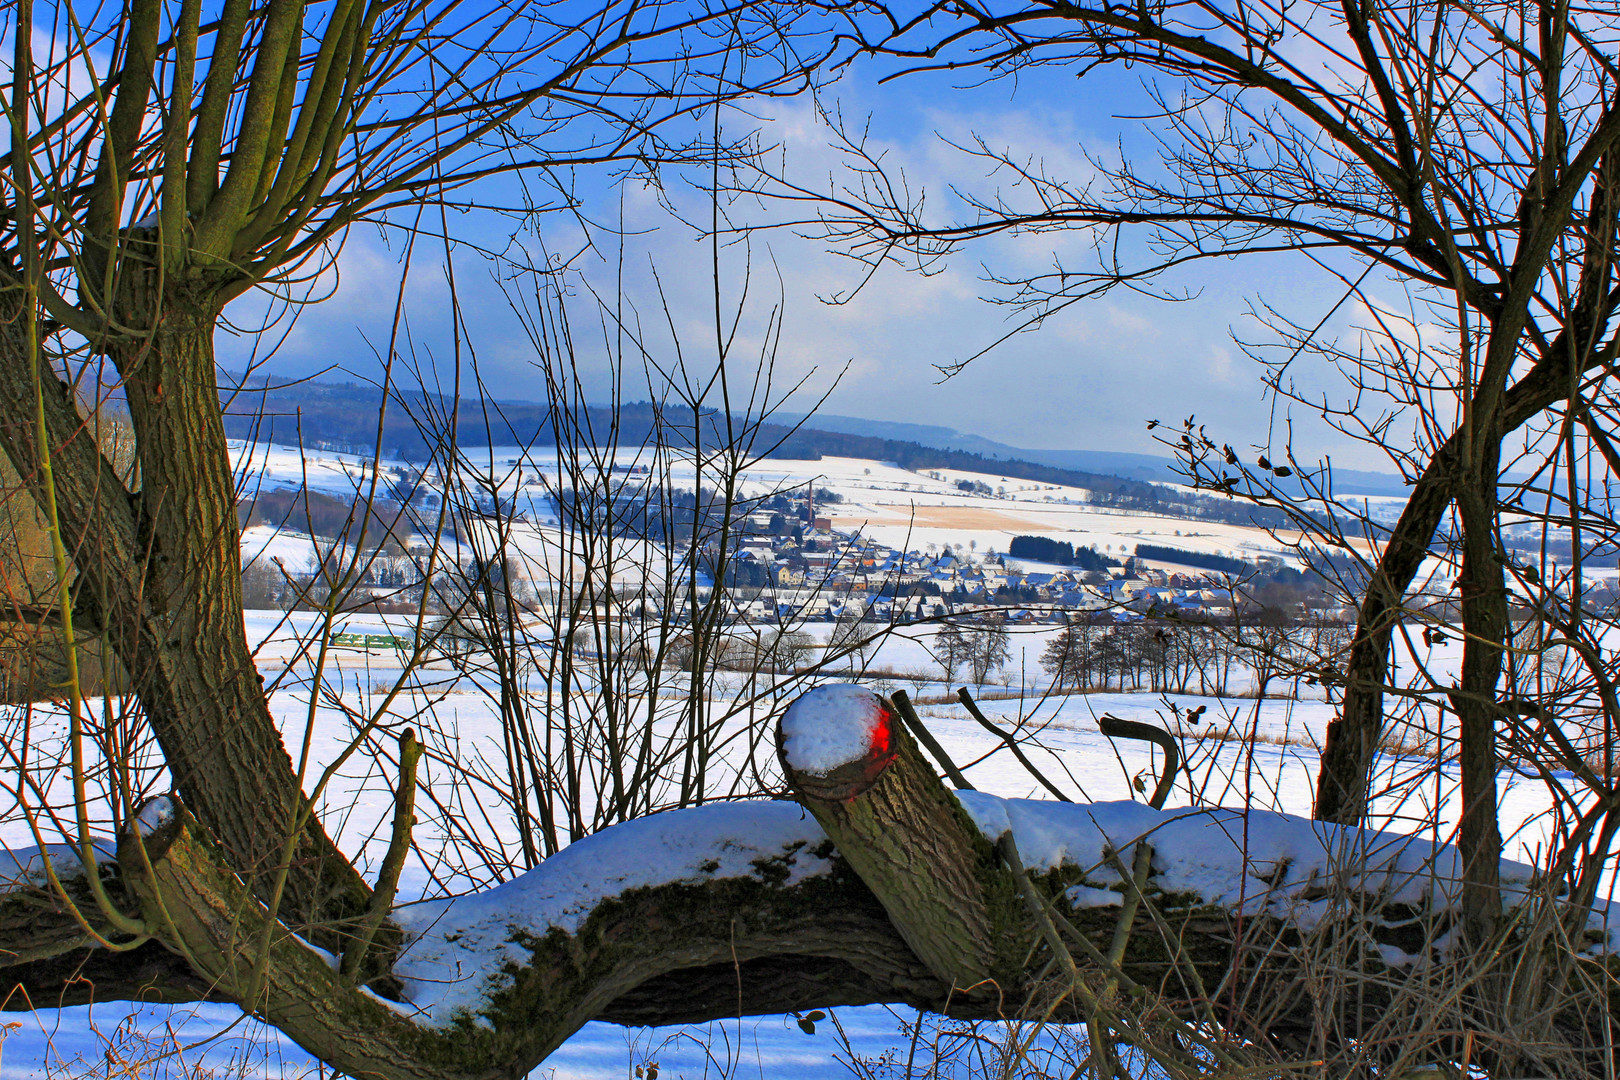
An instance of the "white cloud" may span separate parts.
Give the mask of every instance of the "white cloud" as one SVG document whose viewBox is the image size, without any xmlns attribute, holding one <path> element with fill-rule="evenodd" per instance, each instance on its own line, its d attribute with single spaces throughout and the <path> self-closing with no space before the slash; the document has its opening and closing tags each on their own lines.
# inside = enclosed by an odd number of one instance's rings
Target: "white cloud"
<svg viewBox="0 0 1620 1080">
<path fill-rule="evenodd" d="M 1230 349 L 1223 345 L 1210 345 L 1207 351 L 1207 373 L 1212 380 L 1224 384 L 1229 384 L 1237 378 Z"/>
<path fill-rule="evenodd" d="M 1334 283 L 1314 279 L 1305 261 L 1281 256 L 1195 266 L 1176 279 L 1194 299 L 1171 305 L 1123 289 L 1072 307 L 1034 334 L 1019 334 L 947 382 L 935 367 L 973 354 L 1012 328 L 1011 309 L 985 304 L 982 259 L 1006 274 L 1045 270 L 1057 256 L 1073 267 L 1094 257 L 1082 230 L 1000 239 L 966 250 L 931 277 L 885 267 L 843 306 L 827 306 L 819 298 L 848 292 L 865 269 L 826 251 L 826 244 L 777 230 L 720 250 L 726 310 L 740 292 L 745 259 L 751 258 L 755 278 L 734 353 L 744 365 L 760 354 L 771 313 L 779 309 L 778 387 L 816 371 L 807 405 L 848 362 L 850 367 L 824 407 L 830 412 L 954 427 L 1015 445 L 1162 452 L 1145 434 L 1145 420 L 1196 414 L 1235 445 L 1264 438 L 1266 417 L 1256 411 L 1260 374 L 1230 342 L 1230 331 L 1257 293 L 1291 310 L 1319 314 Z M 1035 101 L 1031 107 L 962 97 L 972 107 L 954 110 L 935 100 L 899 104 L 879 88 L 851 86 L 844 100 L 848 117 L 870 102 L 879 112 L 868 147 L 928 193 L 930 209 L 963 212 L 949 188 L 994 188 L 982 162 L 941 146 L 934 129 L 962 141 L 971 131 L 993 132 L 997 146 L 1078 184 L 1091 177 L 1083 147 L 1114 154 L 1113 136 L 1098 120 Z M 628 231 L 622 271 L 629 299 L 661 364 L 673 363 L 672 322 L 687 362 L 697 369 L 713 363 L 715 336 L 710 246 L 666 214 L 656 191 L 634 184 L 621 191 L 599 188 L 586 208 L 600 222 L 623 218 Z M 355 236 L 340 261 L 341 286 L 331 301 L 305 317 L 284 351 L 289 364 L 308 372 L 336 352 L 363 363 L 356 325 L 381 340 L 392 312 L 398 258 L 375 241 Z M 479 358 L 506 397 L 540 397 L 530 349 L 483 270 L 469 261 L 460 276 Z M 784 147 L 787 168 L 807 185 L 848 180 L 809 101 L 775 103 L 763 137 Z M 440 332 L 434 348 L 445 355 L 442 283 L 419 270 L 408 307 L 415 330 Z M 604 387 L 600 318 L 589 295 L 578 292 L 572 314 L 577 342 Z M 621 277 L 619 256 L 609 243 L 579 263 L 592 286 L 611 297 Z M 669 193 L 689 220 L 707 220 L 704 195 L 671 174 Z M 574 231 L 564 218 L 541 222 L 548 245 L 571 253 Z M 487 218 L 458 225 L 478 230 L 489 247 L 503 246 Z M 736 214 L 767 218 L 772 208 L 741 203 Z M 1008 184 L 1007 197 L 1027 198 L 1027 189 Z M 631 398 L 645 393 L 630 379 Z"/>
</svg>

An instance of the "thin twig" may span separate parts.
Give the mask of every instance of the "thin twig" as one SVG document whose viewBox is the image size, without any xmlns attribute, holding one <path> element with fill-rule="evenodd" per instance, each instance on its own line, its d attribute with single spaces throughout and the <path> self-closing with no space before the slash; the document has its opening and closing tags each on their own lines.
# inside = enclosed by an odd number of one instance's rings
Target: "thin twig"
<svg viewBox="0 0 1620 1080">
<path fill-rule="evenodd" d="M 891 696 L 891 701 L 906 727 L 928 750 L 959 790 L 976 790 L 954 763 L 942 746 L 923 724 L 904 690 L 896 689 Z"/>
<path fill-rule="evenodd" d="M 1155 809 L 1162 809 L 1171 791 L 1181 764 L 1179 748 L 1173 736 L 1161 729 L 1142 722 L 1126 720 L 1105 713 L 1099 720 L 1099 728 L 1104 735 L 1110 738 L 1122 737 L 1152 742 L 1160 747 L 1166 755 L 1165 768 L 1159 777 L 1153 794 L 1148 803 Z"/>
<path fill-rule="evenodd" d="M 391 840 L 365 918 L 343 957 L 343 975 L 357 982 L 365 958 L 385 917 L 391 909 L 405 861 L 409 853 L 412 827 L 415 823 L 414 810 L 418 765 L 425 748 L 408 727 L 399 738 L 400 778 L 396 797 Z"/>
<path fill-rule="evenodd" d="M 1039 771 L 1023 752 L 1014 737 L 988 720 L 976 704 L 966 687 L 960 687 L 958 691 L 958 696 L 975 720 L 982 726 L 1001 739 L 1028 772 L 1060 801 L 1067 802 L 1074 801 Z"/>
</svg>

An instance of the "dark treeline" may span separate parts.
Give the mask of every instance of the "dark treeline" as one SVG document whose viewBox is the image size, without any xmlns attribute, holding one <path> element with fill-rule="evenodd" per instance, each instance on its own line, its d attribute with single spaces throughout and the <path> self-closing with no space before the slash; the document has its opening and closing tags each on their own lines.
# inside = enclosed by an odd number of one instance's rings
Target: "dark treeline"
<svg viewBox="0 0 1620 1080">
<path fill-rule="evenodd" d="M 413 530 L 413 524 L 405 507 L 399 503 L 381 499 L 372 501 L 369 514 L 357 499 L 343 499 L 319 492 L 300 488 L 263 490 L 241 498 L 237 506 L 239 526 L 262 526 L 289 530 L 325 539 L 343 538 L 352 542 L 358 537 L 362 524 L 366 530 L 361 544 L 368 547 L 391 542 L 403 550 Z"/>
<path fill-rule="evenodd" d="M 816 461 L 827 455 L 889 462 L 907 470 L 948 469 L 1085 489 L 1095 505 L 1196 519 L 1285 528 L 1289 523 L 1283 514 L 1230 499 L 1191 494 L 1168 486 L 1023 461 L 988 458 L 979 453 L 930 447 L 914 442 L 767 424 L 759 427 L 756 450 L 777 459 Z M 221 392 L 227 438 L 365 454 L 377 450 L 379 390 L 373 386 L 311 382 L 268 386 L 261 378 L 237 390 Z M 555 446 L 549 407 L 541 402 L 462 399 L 454 413 L 460 446 Z M 380 453 L 416 463 L 427 460 L 439 433 L 450 430 L 451 402 L 440 394 L 394 390 L 382 429 Z M 658 438 L 672 446 L 690 445 L 696 432 L 692 412 L 643 402 L 589 407 L 589 430 L 612 435 L 619 445 L 632 449 Z M 701 416 L 703 444 L 725 442 L 724 424 L 715 410 Z"/>
<path fill-rule="evenodd" d="M 261 378 L 237 391 L 221 390 L 227 438 L 360 454 L 377 452 L 380 391 L 375 386 L 313 382 L 268 385 Z M 460 402 L 454 420 L 462 447 L 556 444 L 546 403 L 467 399 Z M 417 463 L 427 460 L 441 433 L 450 430 L 450 400 L 442 395 L 398 390 L 391 393 L 381 439 L 381 454 Z M 622 441 L 633 446 L 648 437 L 660 420 L 650 404 L 640 403 L 620 407 L 619 426 Z M 612 409 L 592 409 L 590 419 L 599 431 L 608 432 Z"/>
<path fill-rule="evenodd" d="M 1119 560 L 1108 557 L 1087 546 L 1076 547 L 1069 542 L 1056 540 L 1050 537 L 1021 535 L 1013 538 L 1009 546 L 1008 555 L 1013 558 L 1074 567 L 1084 570 L 1103 570 L 1120 565 Z"/>
<path fill-rule="evenodd" d="M 1134 551 L 1137 557 L 1201 568 L 1243 579 L 1258 579 L 1287 585 L 1318 584 L 1332 581 L 1349 586 L 1358 592 L 1366 570 L 1352 557 L 1331 555 L 1320 551 L 1310 553 L 1310 566 L 1303 571 L 1271 559 L 1258 565 L 1237 558 L 1155 544 L 1139 543 Z"/>
<path fill-rule="evenodd" d="M 1139 543 L 1134 551 L 1137 557 L 1196 567 L 1240 577 L 1253 574 L 1257 569 L 1255 565 L 1240 559 L 1209 553 L 1176 548 L 1171 546 Z"/>
<path fill-rule="evenodd" d="M 802 536 L 802 499 L 786 493 L 732 499 L 728 509 L 723 493 L 706 487 L 699 494 L 687 488 L 650 487 L 620 490 L 609 494 L 588 488 L 564 490 L 548 502 L 568 530 L 660 542 L 690 543 L 695 529 L 704 541 L 716 541 L 723 529 L 728 535 Z M 771 515 L 768 521 L 757 524 L 748 518 L 764 511 Z"/>
</svg>

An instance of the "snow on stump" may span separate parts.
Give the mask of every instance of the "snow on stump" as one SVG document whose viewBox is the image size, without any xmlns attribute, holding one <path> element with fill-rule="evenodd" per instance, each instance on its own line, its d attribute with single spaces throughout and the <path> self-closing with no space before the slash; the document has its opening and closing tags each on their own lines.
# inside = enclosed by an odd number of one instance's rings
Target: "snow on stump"
<svg viewBox="0 0 1620 1080">
<path fill-rule="evenodd" d="M 960 993 L 1014 969 L 1004 954 L 1026 947 L 1028 938 L 1007 925 L 1004 912 L 1018 909 L 987 902 L 990 882 L 1004 877 L 994 849 L 920 754 L 887 700 L 861 687 L 841 683 L 809 691 L 791 705 L 777 727 L 778 750 L 789 783 L 798 799 L 816 818 L 850 866 L 879 899 L 902 938 L 940 980 Z"/>
<path fill-rule="evenodd" d="M 834 684 L 810 691 L 795 700 L 782 719 L 779 730 L 780 753 L 785 766 L 794 772 L 796 785 L 823 802 L 850 802 L 870 787 L 895 758 L 893 732 L 899 721 L 891 705 L 873 692 L 854 684 Z"/>
</svg>

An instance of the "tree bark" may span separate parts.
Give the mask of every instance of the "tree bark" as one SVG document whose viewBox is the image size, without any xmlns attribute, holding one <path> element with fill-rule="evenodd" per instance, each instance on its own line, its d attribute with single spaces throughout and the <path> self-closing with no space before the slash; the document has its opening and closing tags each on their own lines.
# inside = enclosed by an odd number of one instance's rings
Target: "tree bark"
<svg viewBox="0 0 1620 1080">
<path fill-rule="evenodd" d="M 218 400 L 212 338 L 218 310 L 204 298 L 184 298 L 151 267 L 124 261 L 121 309 L 126 325 L 154 327 L 149 338 L 106 345 L 122 375 L 138 444 L 140 486 L 129 492 L 80 416 L 70 387 L 49 369 L 42 372 L 58 509 L 64 540 L 77 571 L 76 614 L 105 637 L 125 667 L 179 790 L 259 891 L 271 889 L 287 830 L 305 800 L 247 647 L 240 598 L 240 562 L 234 491 Z M 290 867 L 283 906 L 286 916 L 325 947 L 341 952 L 341 923 L 364 911 L 370 893 L 364 882 L 312 815 L 305 825 Z M 39 483 L 33 378 L 17 320 L 26 316 L 14 308 L 0 325 L 5 362 L 0 365 L 0 444 L 25 482 Z"/>
<path fill-rule="evenodd" d="M 1463 920 L 1471 941 L 1483 944 L 1491 938 L 1501 911 L 1499 867 L 1502 845 L 1498 818 L 1496 724 L 1499 713 L 1497 698 L 1504 646 L 1509 633 L 1508 604 L 1502 553 L 1496 547 L 1499 444 L 1491 433 L 1481 433 L 1468 478 L 1458 486 L 1457 500 L 1463 535 L 1462 565 L 1459 580 L 1464 647 L 1458 692 L 1452 697 L 1458 720 L 1462 804 L 1458 843 L 1464 857 Z"/>
<path fill-rule="evenodd" d="M 1355 825 L 1365 818 L 1371 775 L 1383 729 L 1384 691 L 1389 679 L 1389 658 L 1393 630 L 1403 617 L 1404 594 L 1428 553 L 1432 539 L 1450 501 L 1458 435 L 1454 433 L 1438 451 L 1417 481 L 1369 579 L 1357 616 L 1355 634 L 1344 674 L 1344 694 L 1339 716 L 1329 722 L 1319 767 L 1314 816 L 1319 820 Z"/>
<path fill-rule="evenodd" d="M 938 1006 L 945 991 L 909 951 L 860 880 L 843 868 L 784 887 L 771 869 L 750 877 L 673 883 L 602 899 L 577 934 L 536 925 L 524 935 L 532 960 L 482 1006 L 479 1017 L 431 1026 L 343 981 L 332 962 L 268 914 L 176 799 L 173 819 L 143 838 L 127 835 L 119 846 L 120 871 L 160 934 L 217 992 L 263 1017 L 320 1059 L 356 1076 L 409 1080 L 524 1076 L 586 1021 L 604 1015 L 645 1022 L 742 1014 L 756 1010 L 746 991 L 796 970 L 763 996 L 772 1007 L 878 1000 Z M 689 997 L 680 978 L 642 984 L 689 968 L 699 972 L 699 994 Z"/>
<path fill-rule="evenodd" d="M 1356 630 L 1345 671 L 1344 695 L 1339 715 L 1328 726 L 1318 774 L 1314 818 L 1353 826 L 1366 818 L 1369 783 L 1383 729 L 1384 688 L 1388 685 L 1391 636 L 1400 619 L 1404 595 L 1418 571 L 1457 487 L 1463 432 L 1458 427 L 1437 450 L 1419 477 L 1382 551 L 1358 610 Z M 1567 352 L 1570 331 L 1566 330 L 1552 342 L 1543 358 L 1503 395 L 1500 432 L 1509 433 L 1566 397 L 1570 389 Z"/>
<path fill-rule="evenodd" d="M 952 793 L 946 791 L 896 716 L 889 726 L 889 752 L 848 763 L 824 776 L 796 771 L 778 744 L 787 778 L 800 802 L 809 809 L 848 862 L 879 899 L 902 938 L 944 984 L 959 992 L 997 981 L 1013 985 L 1020 981 L 1029 923 L 1017 914 L 1016 895 L 991 843 L 978 832 Z"/>
<path fill-rule="evenodd" d="M 241 601 L 241 569 L 235 492 L 219 404 L 213 338 L 220 311 L 205 291 L 200 297 L 164 282 L 155 268 L 125 263 L 119 308 L 125 325 L 154 327 L 146 341 L 120 342 L 110 351 L 122 377 L 138 445 L 141 486 L 136 494 L 142 555 L 139 619 L 114 618 L 108 627 L 119 655 L 129 658 L 139 694 L 182 796 L 262 898 L 280 867 L 285 840 L 305 805 L 304 793 L 269 707 L 246 640 Z M 287 878 L 286 919 L 332 951 L 341 951 L 341 934 L 329 925 L 363 913 L 370 890 L 311 813 L 303 825 Z"/>
</svg>

